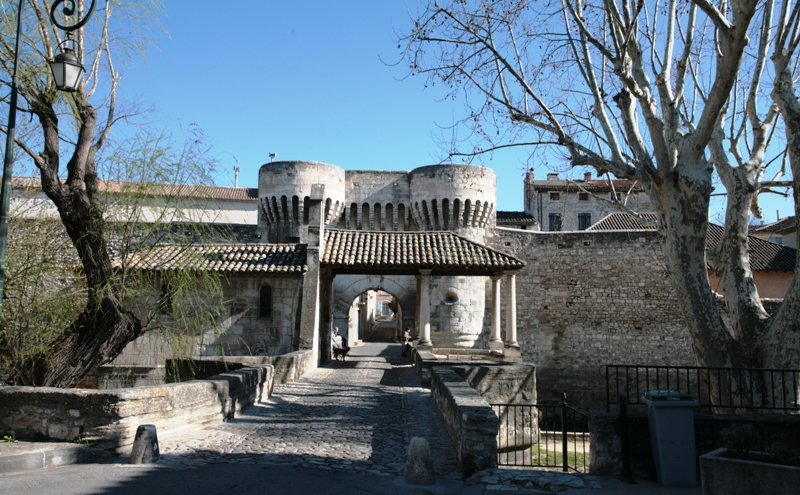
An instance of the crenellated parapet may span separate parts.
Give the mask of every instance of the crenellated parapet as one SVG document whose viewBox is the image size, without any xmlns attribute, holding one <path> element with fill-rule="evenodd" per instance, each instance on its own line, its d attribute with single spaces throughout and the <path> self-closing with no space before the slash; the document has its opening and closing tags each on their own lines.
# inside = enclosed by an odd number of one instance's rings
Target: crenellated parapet
<svg viewBox="0 0 800 495">
<path fill-rule="evenodd" d="M 272 243 L 295 242 L 300 238 L 300 227 L 309 223 L 308 215 L 311 190 L 313 185 L 321 184 L 325 185 L 324 216 L 326 225 L 332 225 L 337 222 L 344 208 L 345 202 L 345 170 L 337 166 L 319 162 L 303 161 L 281 161 L 264 164 L 259 171 L 259 230 L 267 234 L 263 240 Z"/>
<path fill-rule="evenodd" d="M 414 221 L 420 230 L 452 230 L 479 242 L 484 240 L 485 230 L 495 225 L 496 177 L 494 171 L 485 167 L 474 165 L 445 164 L 422 167 L 415 169 L 409 173 L 411 196 L 411 211 Z"/>
<path fill-rule="evenodd" d="M 336 166 L 318 162 L 298 161 L 283 161 L 262 165 L 259 177 L 260 227 L 269 242 L 290 242 L 299 238 L 298 227 L 308 224 L 308 202 L 310 187 L 314 184 L 325 184 L 325 225 L 342 229 L 372 231 L 424 231 L 451 230 L 478 242 L 485 242 L 485 231 L 495 226 L 496 176 L 491 169 L 477 165 L 447 164 L 426 166 L 409 171 L 381 171 L 345 170 Z"/>
</svg>

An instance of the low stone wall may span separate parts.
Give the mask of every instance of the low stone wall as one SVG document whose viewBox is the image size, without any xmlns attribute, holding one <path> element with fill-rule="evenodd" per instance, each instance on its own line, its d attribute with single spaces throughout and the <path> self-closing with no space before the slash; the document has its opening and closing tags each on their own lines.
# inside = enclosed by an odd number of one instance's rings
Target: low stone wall
<svg viewBox="0 0 800 495">
<path fill-rule="evenodd" d="M 76 388 L 101 389 L 109 389 L 161 385 L 165 383 L 165 366 L 161 365 L 157 366 L 127 365 L 105 365 L 100 367 L 83 378 L 76 386 Z"/>
<path fill-rule="evenodd" d="M 204 378 L 228 371 L 254 365 L 271 365 L 274 369 L 274 383 L 281 384 L 290 383 L 300 378 L 316 367 L 313 350 L 301 350 L 278 356 L 227 356 L 223 358 L 215 357 L 202 357 L 194 359 L 170 360 L 167 367 L 169 371 L 167 381 L 179 381 L 172 375 L 185 376 L 193 376 L 197 378 Z"/>
<path fill-rule="evenodd" d="M 431 375 L 431 368 L 439 366 L 445 366 L 450 367 L 458 365 L 478 366 L 483 365 L 506 365 L 510 363 L 501 356 L 492 355 L 488 350 L 445 348 L 435 348 L 431 351 L 419 349 L 413 347 L 411 356 L 416 370 L 420 378 L 422 385 L 426 386 L 430 385 Z"/>
<path fill-rule="evenodd" d="M 590 410 L 589 417 L 590 445 L 590 472 L 600 475 L 618 475 L 622 473 L 622 446 L 620 433 L 621 429 L 618 411 L 607 412 L 603 410 Z M 629 442 L 629 445 L 636 445 L 635 452 L 631 452 L 631 470 L 634 478 L 650 478 L 654 476 L 655 467 L 652 458 L 648 423 L 646 413 L 633 411 L 628 411 L 628 438 L 636 438 L 635 442 Z"/>
<path fill-rule="evenodd" d="M 532 447 L 539 443 L 538 412 L 534 407 L 518 407 L 536 404 L 536 367 L 531 364 L 507 364 L 500 365 L 455 366 L 451 368 L 461 377 L 490 404 L 497 404 L 493 409 L 499 420 L 498 434 L 497 439 L 500 464 L 532 464 Z"/>
<path fill-rule="evenodd" d="M 274 368 L 269 365 L 254 365 L 217 375 L 208 379 L 150 387 L 103 390 L 8 386 L 0 387 L 0 431 L 24 439 L 43 435 L 51 439 L 72 441 L 76 436 L 89 440 L 115 443 L 117 448 L 132 444 L 138 424 L 155 424 L 160 431 L 167 431 L 188 425 L 202 425 L 218 423 L 232 417 L 247 406 L 268 399 L 274 378 Z"/>
<path fill-rule="evenodd" d="M 497 466 L 497 435 L 499 427 L 499 420 L 486 400 L 452 369 L 444 367 L 432 368 L 431 381 L 431 396 L 454 446 L 459 463 L 464 472 L 470 474 L 476 471 Z"/>
</svg>

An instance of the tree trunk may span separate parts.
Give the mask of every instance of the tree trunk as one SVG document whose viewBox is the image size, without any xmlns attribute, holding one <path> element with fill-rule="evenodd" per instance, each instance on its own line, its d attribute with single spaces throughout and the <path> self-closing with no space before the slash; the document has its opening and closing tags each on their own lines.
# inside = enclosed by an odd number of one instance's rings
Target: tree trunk
<svg viewBox="0 0 800 495">
<path fill-rule="evenodd" d="M 138 318 L 121 308 L 118 302 L 111 297 L 105 297 L 100 302 L 99 306 L 87 307 L 64 335 L 49 345 L 46 352 L 25 364 L 17 375 L 12 377 L 13 383 L 25 385 L 48 386 L 65 388 L 74 386 L 88 373 L 99 366 L 110 361 L 120 353 L 128 343 L 139 336 L 143 330 Z"/>
<path fill-rule="evenodd" d="M 692 155 L 681 151 L 677 159 L 678 165 L 662 176 L 657 191 L 658 199 L 656 203 L 662 214 L 665 227 L 665 260 L 677 297 L 679 305 L 683 310 L 692 339 L 698 366 L 744 366 L 746 361 L 742 348 L 725 326 L 717 307 L 717 302 L 710 287 L 705 251 L 707 224 L 711 186 L 711 172 L 710 165 L 682 163 L 681 156 Z"/>
<path fill-rule="evenodd" d="M 727 205 L 723 237 L 711 260 L 711 265 L 717 275 L 728 313 L 732 333 L 746 352 L 751 352 L 755 347 L 769 317 L 761 303 L 750 266 L 748 234 L 750 209 L 755 192 L 755 181 L 750 170 L 744 165 L 730 170 L 728 177 L 723 177 L 729 200 Z M 763 367 L 765 363 L 752 354 L 749 358 L 751 366 Z"/>
<path fill-rule="evenodd" d="M 83 312 L 63 335 L 48 346 L 46 351 L 23 364 L 18 374 L 10 378 L 13 383 L 38 386 L 71 387 L 78 383 L 83 376 L 101 365 L 111 361 L 122 352 L 126 345 L 144 332 L 138 317 L 123 309 L 117 299 L 112 267 L 104 234 L 105 223 L 99 206 L 88 202 L 81 188 L 68 189 L 64 187 L 54 199 L 63 223 L 79 256 L 87 282 L 88 290 L 87 304 Z"/>
<path fill-rule="evenodd" d="M 758 351 L 771 367 L 800 369 L 800 294 L 800 257 L 796 257 L 794 276 L 780 309 L 772 316 L 766 333 L 759 343 Z M 795 217 L 800 219 L 800 133 L 800 102 L 795 92 L 791 68 L 793 63 L 789 54 L 780 46 L 773 57 L 776 79 L 772 95 L 784 120 L 787 144 L 786 148 L 793 177 L 793 193 L 795 208 Z"/>
</svg>

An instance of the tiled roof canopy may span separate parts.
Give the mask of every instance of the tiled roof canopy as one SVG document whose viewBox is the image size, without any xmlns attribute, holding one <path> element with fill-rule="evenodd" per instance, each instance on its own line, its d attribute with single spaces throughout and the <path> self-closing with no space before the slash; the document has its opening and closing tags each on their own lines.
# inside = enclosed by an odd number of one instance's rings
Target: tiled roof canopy
<svg viewBox="0 0 800 495">
<path fill-rule="evenodd" d="M 751 271 L 794 271 L 797 250 L 767 241 L 750 235 L 748 239 Z M 586 230 L 593 231 L 617 231 L 656 230 L 655 223 L 643 223 L 638 219 L 628 214 L 619 212 L 610 214 Z M 719 245 L 724 231 L 723 227 L 712 223 L 707 224 L 706 248 L 711 249 Z M 641 213 L 641 217 L 648 221 L 657 222 L 657 216 L 653 213 Z"/>
<path fill-rule="evenodd" d="M 431 269 L 436 274 L 486 274 L 508 270 L 518 270 L 524 267 L 524 262 L 508 255 L 471 241 L 452 232 L 444 231 L 416 232 L 375 232 L 328 229 L 325 233 L 325 244 L 321 264 L 327 265 L 337 273 L 359 273 L 408 274 L 419 269 Z"/>
<path fill-rule="evenodd" d="M 524 212 L 514 211 L 496 211 L 496 223 L 500 224 L 503 223 L 513 223 L 517 224 L 521 223 L 530 224 L 536 224 L 536 219 L 532 216 Z"/>
<path fill-rule="evenodd" d="M 246 273 L 275 275 L 284 274 L 301 274 L 307 272 L 306 251 L 306 244 L 213 244 L 184 246 L 171 244 L 155 247 L 132 254 L 128 262 L 129 268 L 136 270 L 160 270 L 183 269 L 197 271 L 209 271 L 221 273 Z M 119 265 L 119 260 L 114 264 Z"/>
</svg>

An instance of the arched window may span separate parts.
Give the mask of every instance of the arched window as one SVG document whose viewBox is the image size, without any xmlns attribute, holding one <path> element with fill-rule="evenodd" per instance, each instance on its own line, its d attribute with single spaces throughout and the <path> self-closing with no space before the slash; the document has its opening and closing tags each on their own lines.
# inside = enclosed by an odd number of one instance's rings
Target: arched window
<svg viewBox="0 0 800 495">
<path fill-rule="evenodd" d="M 260 290 L 259 309 L 259 317 L 271 317 L 272 304 L 271 291 L 271 287 L 267 286 L 263 286 Z"/>
</svg>

